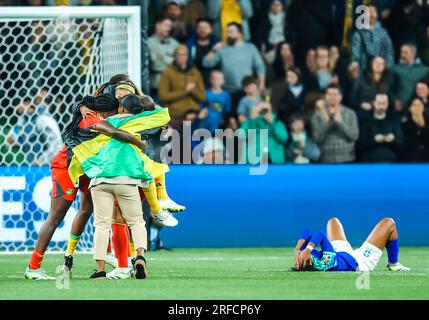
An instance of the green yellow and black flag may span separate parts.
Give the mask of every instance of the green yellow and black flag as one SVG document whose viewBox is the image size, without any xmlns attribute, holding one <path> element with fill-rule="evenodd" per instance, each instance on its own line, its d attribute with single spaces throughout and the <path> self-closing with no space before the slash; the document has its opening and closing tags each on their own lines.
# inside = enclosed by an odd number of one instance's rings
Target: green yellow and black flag
<svg viewBox="0 0 429 320">
<path fill-rule="evenodd" d="M 80 176 L 86 174 L 90 179 L 103 177 L 107 178 L 121 176 L 128 176 L 134 178 L 145 180 L 150 180 L 169 170 L 167 165 L 155 162 L 135 146 L 103 134 L 84 134 L 80 136 L 79 143 L 72 144 L 70 148 L 72 153 L 68 169 L 70 177 L 73 183 L 77 184 Z M 167 108 L 161 108 L 124 118 L 107 118 L 106 121 L 115 128 L 121 129 L 141 138 L 140 133 L 149 130 L 165 126 L 170 120 L 169 112 Z M 80 129 L 84 131 L 89 129 Z"/>
</svg>

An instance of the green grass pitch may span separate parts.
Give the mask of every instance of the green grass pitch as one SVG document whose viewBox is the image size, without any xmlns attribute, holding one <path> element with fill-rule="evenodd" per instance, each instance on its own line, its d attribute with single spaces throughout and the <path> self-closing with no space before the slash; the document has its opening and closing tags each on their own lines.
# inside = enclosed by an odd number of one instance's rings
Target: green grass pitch
<svg viewBox="0 0 429 320">
<path fill-rule="evenodd" d="M 224 249 L 177 249 L 173 251 L 151 252 L 147 253 L 149 272 L 149 277 L 145 280 L 121 280 L 90 281 L 88 278 L 95 266 L 90 254 L 76 254 L 74 273 L 68 289 L 58 289 L 55 281 L 32 281 L 23 279 L 23 273 L 30 255 L 0 255 L 0 299 L 179 299 L 348 299 L 429 299 L 429 247 L 410 247 L 401 249 L 399 261 L 413 269 L 406 273 L 395 273 L 386 271 L 386 255 L 385 252 L 376 270 L 369 277 L 369 290 L 356 289 L 357 273 L 298 273 L 290 271 L 293 250 L 289 248 L 246 248 Z M 55 275 L 55 270 L 62 262 L 62 255 L 46 255 L 44 267 L 51 275 Z"/>
</svg>

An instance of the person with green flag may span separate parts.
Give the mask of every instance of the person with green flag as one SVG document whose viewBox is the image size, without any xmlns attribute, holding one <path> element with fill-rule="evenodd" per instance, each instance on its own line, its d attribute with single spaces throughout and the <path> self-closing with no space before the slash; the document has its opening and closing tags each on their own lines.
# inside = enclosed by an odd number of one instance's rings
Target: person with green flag
<svg viewBox="0 0 429 320">
<path fill-rule="evenodd" d="M 98 267 L 96 272 L 91 275 L 90 279 L 102 279 L 107 277 L 105 270 L 107 248 L 112 220 L 113 207 L 116 199 L 124 219 L 130 230 L 137 252 L 135 263 L 135 278 L 144 279 L 147 275 L 147 269 L 144 254 L 147 249 L 147 236 L 139 191 L 139 187 L 146 187 L 152 182 L 153 178 L 150 173 L 150 159 L 139 149 L 130 144 L 114 139 L 107 139 L 99 135 L 92 139 L 84 142 L 72 148 L 73 156 L 69 170 L 72 180 L 78 178 L 81 173 L 86 174 L 91 180 L 89 187 L 91 192 L 94 208 L 95 225 L 94 242 L 94 257 Z M 132 108 L 127 109 L 121 104 L 117 115 L 109 117 L 105 120 L 112 126 L 136 135 L 141 132 L 159 127 L 168 123 L 170 119 L 167 108 L 143 112 L 143 104 L 131 104 Z M 84 98 L 86 105 L 90 106 L 96 102 L 96 98 L 88 96 Z M 128 278 L 129 268 L 123 272 Z M 78 164 L 81 171 L 79 173 Z"/>
</svg>

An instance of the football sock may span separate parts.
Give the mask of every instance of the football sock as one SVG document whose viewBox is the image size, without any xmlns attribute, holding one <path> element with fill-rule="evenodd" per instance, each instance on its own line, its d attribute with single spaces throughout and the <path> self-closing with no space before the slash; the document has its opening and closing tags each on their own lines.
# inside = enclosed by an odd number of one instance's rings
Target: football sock
<svg viewBox="0 0 429 320">
<path fill-rule="evenodd" d="M 148 203 L 152 212 L 154 213 L 158 213 L 161 209 L 161 208 L 158 202 L 157 194 L 157 190 L 155 184 L 156 183 L 151 182 L 148 188 L 142 188 L 145 196 L 146 200 Z"/>
<path fill-rule="evenodd" d="M 391 240 L 386 243 L 386 247 L 388 258 L 388 260 L 390 264 L 394 264 L 398 262 L 399 247 L 399 243 L 398 239 L 394 240 Z"/>
<path fill-rule="evenodd" d="M 167 193 L 165 179 L 165 173 L 163 173 L 163 174 L 155 179 L 157 193 L 157 197 L 159 200 L 168 199 L 169 197 Z"/>
<path fill-rule="evenodd" d="M 79 243 L 80 237 L 81 236 L 77 236 L 71 233 L 70 234 L 68 239 L 68 243 L 66 251 L 66 255 L 69 256 L 74 254 L 76 248 L 78 243 Z"/>
<path fill-rule="evenodd" d="M 128 268 L 129 241 L 129 237 L 128 228 L 126 224 L 113 223 L 112 226 L 113 235 L 112 236 L 112 241 L 115 252 L 116 257 L 118 261 L 118 268 Z"/>
<path fill-rule="evenodd" d="M 130 244 L 129 248 L 130 248 L 129 256 L 135 258 L 133 257 L 137 256 L 137 251 L 132 238 L 130 238 Z"/>
<path fill-rule="evenodd" d="M 35 249 L 32 254 L 29 265 L 30 269 L 34 269 L 32 270 L 39 269 L 41 266 L 41 264 L 44 257 L 44 252 L 38 251 L 40 250 Z"/>
</svg>

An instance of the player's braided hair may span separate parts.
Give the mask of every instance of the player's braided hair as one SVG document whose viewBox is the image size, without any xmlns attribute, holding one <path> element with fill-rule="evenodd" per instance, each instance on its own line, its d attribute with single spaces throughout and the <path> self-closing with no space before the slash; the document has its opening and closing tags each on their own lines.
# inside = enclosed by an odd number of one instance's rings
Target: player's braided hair
<svg viewBox="0 0 429 320">
<path fill-rule="evenodd" d="M 104 83 L 99 87 L 97 88 L 93 94 L 94 97 L 96 97 L 102 94 L 106 88 L 110 85 L 112 85 L 112 84 L 109 80 L 109 82 Z"/>
</svg>

